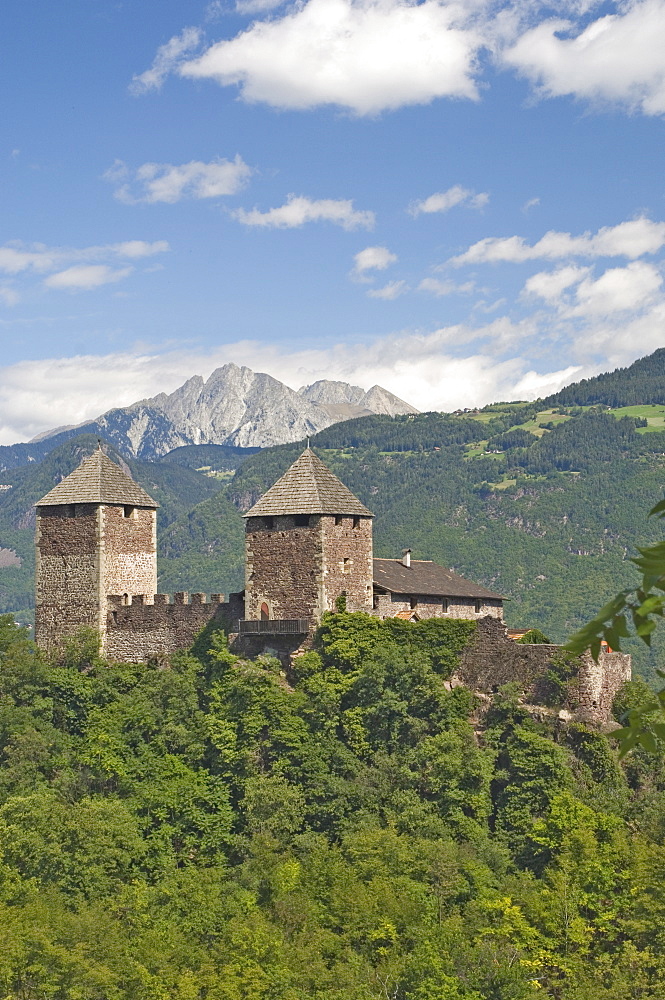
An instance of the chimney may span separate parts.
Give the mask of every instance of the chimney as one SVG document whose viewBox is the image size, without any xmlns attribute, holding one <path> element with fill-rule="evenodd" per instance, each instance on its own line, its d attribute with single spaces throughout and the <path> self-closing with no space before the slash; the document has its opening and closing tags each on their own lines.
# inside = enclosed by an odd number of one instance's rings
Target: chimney
<svg viewBox="0 0 665 1000">
<path fill-rule="evenodd" d="M 406 568 L 410 568 L 411 562 L 411 549 L 407 548 L 402 550 L 402 555 L 401 562 Z"/>
</svg>

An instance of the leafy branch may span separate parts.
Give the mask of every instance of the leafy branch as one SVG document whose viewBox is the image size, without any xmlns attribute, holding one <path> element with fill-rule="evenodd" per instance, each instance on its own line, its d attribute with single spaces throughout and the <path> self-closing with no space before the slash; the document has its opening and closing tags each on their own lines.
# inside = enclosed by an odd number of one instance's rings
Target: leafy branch
<svg viewBox="0 0 665 1000">
<path fill-rule="evenodd" d="M 621 641 L 633 634 L 650 647 L 652 634 L 665 614 L 665 540 L 648 547 L 638 549 L 639 555 L 631 560 L 641 572 L 642 579 L 638 588 L 622 590 L 601 609 L 597 616 L 574 634 L 564 648 L 575 656 L 588 649 L 597 662 L 603 640 L 614 650 L 621 651 Z M 655 712 L 665 719 L 665 689 L 662 689 L 647 703 L 631 710 L 627 713 L 625 726 L 613 733 L 620 740 L 620 756 L 624 756 L 638 744 L 651 752 L 656 751 L 656 736 L 665 740 L 665 722 L 655 722 L 647 718 Z M 665 517 L 665 498 L 653 507 L 648 516 Z M 665 673 L 657 671 L 660 676 L 665 678 Z"/>
</svg>

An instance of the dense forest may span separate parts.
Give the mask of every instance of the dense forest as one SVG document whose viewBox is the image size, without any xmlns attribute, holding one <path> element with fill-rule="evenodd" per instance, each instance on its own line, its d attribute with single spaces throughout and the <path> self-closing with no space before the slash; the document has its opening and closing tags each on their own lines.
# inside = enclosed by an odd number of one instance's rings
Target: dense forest
<svg viewBox="0 0 665 1000">
<path fill-rule="evenodd" d="M 313 651 L 301 657 L 287 676 L 270 657 L 244 662 L 229 652 L 223 634 L 205 634 L 167 669 L 157 664 L 106 664 L 96 656 L 96 636 L 82 633 L 49 664 L 8 615 L 0 620 L 0 987 L 6 1000 L 451 1000 L 618 1000 L 661 1000 L 665 987 L 665 751 L 635 753 L 621 766 L 611 740 L 584 727 L 528 714 L 509 685 L 481 708 L 471 692 L 445 684 L 474 626 L 466 622 L 384 623 L 360 614 L 337 613 L 325 619 Z M 644 695 L 635 682 L 620 692 L 617 715 Z"/>
</svg>

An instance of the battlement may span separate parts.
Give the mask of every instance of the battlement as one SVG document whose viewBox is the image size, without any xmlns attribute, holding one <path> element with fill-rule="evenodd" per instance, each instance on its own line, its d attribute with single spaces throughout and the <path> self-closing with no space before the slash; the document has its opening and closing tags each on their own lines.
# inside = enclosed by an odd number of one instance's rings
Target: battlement
<svg viewBox="0 0 665 1000">
<path fill-rule="evenodd" d="M 190 646 L 199 632 L 211 621 L 219 622 L 219 627 L 229 631 L 243 614 L 244 602 L 241 594 L 232 594 L 226 602 L 222 593 L 205 594 L 201 593 L 176 592 L 172 595 L 165 594 L 111 595 L 107 597 L 106 627 L 103 648 L 108 657 L 124 661 L 139 661 L 161 656 L 166 656 Z"/>
</svg>

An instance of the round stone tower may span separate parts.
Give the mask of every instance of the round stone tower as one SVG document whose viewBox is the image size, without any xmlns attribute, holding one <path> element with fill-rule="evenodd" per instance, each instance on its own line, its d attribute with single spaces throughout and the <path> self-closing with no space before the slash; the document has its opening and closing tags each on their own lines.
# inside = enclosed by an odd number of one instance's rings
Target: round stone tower
<svg viewBox="0 0 665 1000">
<path fill-rule="evenodd" d="M 326 610 L 334 610 L 337 599 L 344 594 L 348 611 L 372 611 L 372 514 L 308 447 L 290 468 L 246 514 L 246 565 L 245 620 L 266 622 L 265 631 L 269 630 L 269 622 L 305 620 L 315 625 Z"/>
<path fill-rule="evenodd" d="M 39 646 L 46 649 L 56 646 L 63 637 L 82 626 L 90 626 L 100 631 L 103 640 L 106 627 L 107 595 L 126 595 L 128 603 L 132 595 L 153 595 L 157 588 L 156 545 L 156 502 L 118 466 L 103 453 L 100 447 L 36 504 L 36 552 L 35 637 Z"/>
</svg>

